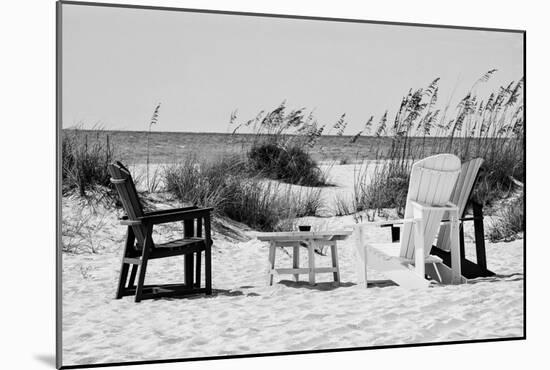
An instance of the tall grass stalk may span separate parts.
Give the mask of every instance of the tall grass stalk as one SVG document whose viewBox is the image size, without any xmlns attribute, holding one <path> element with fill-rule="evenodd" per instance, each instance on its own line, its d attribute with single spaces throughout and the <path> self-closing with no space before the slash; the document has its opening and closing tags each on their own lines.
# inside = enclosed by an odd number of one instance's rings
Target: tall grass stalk
<svg viewBox="0 0 550 370">
<path fill-rule="evenodd" d="M 159 111 L 161 103 L 158 103 L 155 108 L 152 116 L 149 122 L 147 138 L 146 155 L 146 182 L 147 190 L 150 191 L 151 187 L 150 188 L 149 177 L 150 154 L 150 138 L 151 134 L 152 126 L 157 124 L 158 122 L 159 115 Z"/>
</svg>

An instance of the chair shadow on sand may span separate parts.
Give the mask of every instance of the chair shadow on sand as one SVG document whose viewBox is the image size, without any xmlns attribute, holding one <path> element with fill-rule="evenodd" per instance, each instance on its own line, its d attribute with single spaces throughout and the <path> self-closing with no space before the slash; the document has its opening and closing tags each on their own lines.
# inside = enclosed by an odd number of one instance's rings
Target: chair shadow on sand
<svg viewBox="0 0 550 370">
<path fill-rule="evenodd" d="M 342 282 L 338 283 L 332 282 L 319 282 L 314 285 L 310 285 L 308 281 L 301 281 L 281 280 L 277 283 L 289 288 L 314 290 L 323 291 L 331 291 L 340 288 L 348 288 L 359 284 L 350 282 Z M 239 296 L 254 297 L 261 296 L 261 294 L 253 292 L 246 293 L 240 290 L 220 289 L 212 289 L 212 296 L 205 296 L 202 294 L 161 297 L 156 298 L 153 300 L 175 300 L 184 299 L 188 300 L 199 299 L 209 299 L 217 297 L 234 297 Z M 524 273 L 512 273 L 510 274 L 497 274 L 493 276 L 476 278 L 468 281 L 468 284 L 475 284 L 484 282 L 511 281 L 519 281 L 524 280 Z M 385 288 L 399 285 L 391 280 L 369 280 L 368 284 L 368 288 Z M 255 288 L 254 286 L 242 286 L 238 288 L 245 289 Z"/>
<path fill-rule="evenodd" d="M 358 285 L 357 283 L 349 282 L 345 282 L 337 284 L 333 282 L 322 282 L 311 285 L 306 281 L 301 281 L 297 282 L 289 280 L 282 280 L 277 283 L 292 288 L 303 288 L 312 290 L 327 291 L 333 290 L 339 288 L 344 288 Z M 492 276 L 473 279 L 468 281 L 468 284 L 475 284 L 485 282 L 512 281 L 519 281 L 524 280 L 524 273 L 512 273 L 510 274 L 496 274 Z M 400 286 L 391 280 L 379 279 L 381 280 L 369 280 L 368 284 L 368 288 L 383 288 L 395 286 Z"/>
<path fill-rule="evenodd" d="M 297 282 L 289 280 L 280 280 L 278 283 L 290 288 L 299 288 L 313 290 L 325 291 L 329 291 L 340 288 L 346 288 L 358 285 L 357 283 L 349 282 L 342 282 L 338 283 L 332 282 L 319 282 L 314 285 L 310 285 L 307 281 L 301 281 Z M 368 287 L 379 287 L 398 286 L 393 281 L 389 280 L 374 280 L 368 282 Z"/>
<path fill-rule="evenodd" d="M 259 296 L 261 295 L 253 292 L 245 293 L 239 290 L 219 289 L 212 289 L 212 293 L 209 297 L 199 293 L 192 295 L 187 294 L 183 295 L 175 295 L 168 297 L 158 297 L 153 300 L 173 300 L 184 299 L 188 300 L 197 299 L 209 299 L 224 296 L 228 297 L 243 296 L 251 297 L 255 296 Z"/>
<path fill-rule="evenodd" d="M 468 284 L 473 284 L 485 282 L 511 281 L 520 281 L 524 280 L 524 274 L 522 273 L 512 273 L 510 274 L 496 274 L 492 276 L 486 277 L 482 277 L 474 279 L 468 281 Z"/>
</svg>

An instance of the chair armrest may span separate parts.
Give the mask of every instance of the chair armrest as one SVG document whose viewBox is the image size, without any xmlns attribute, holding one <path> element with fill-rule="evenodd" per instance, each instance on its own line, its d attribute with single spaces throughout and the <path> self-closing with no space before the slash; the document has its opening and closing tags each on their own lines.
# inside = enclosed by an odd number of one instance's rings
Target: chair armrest
<svg viewBox="0 0 550 370">
<path fill-rule="evenodd" d="M 150 216 L 163 214 L 180 212 L 183 211 L 187 211 L 197 209 L 199 208 L 196 206 L 191 206 L 187 207 L 173 209 L 159 210 L 148 212 L 143 216 Z"/>
<path fill-rule="evenodd" d="M 403 220 L 395 220 L 390 223 L 386 223 L 378 225 L 380 227 L 388 227 L 397 228 L 401 228 L 404 224 Z"/>
<path fill-rule="evenodd" d="M 120 223 L 121 225 L 130 226 L 140 225 L 143 223 L 139 220 L 129 220 L 127 216 L 125 216 L 120 219 Z"/>
<path fill-rule="evenodd" d="M 462 222 L 479 220 L 483 220 L 485 218 L 483 217 L 468 216 L 466 217 L 459 218 L 459 220 L 462 224 Z M 441 224 L 447 224 L 451 222 L 451 220 L 449 219 L 442 219 L 441 222 Z"/>
<path fill-rule="evenodd" d="M 415 208 L 424 210 L 425 211 L 431 210 L 444 211 L 457 211 L 458 209 L 456 205 L 450 202 L 448 202 L 444 205 L 431 205 L 411 200 L 410 201 L 411 205 Z"/>
<path fill-rule="evenodd" d="M 407 219 L 391 220 L 381 221 L 362 223 L 357 224 L 345 225 L 345 227 L 349 227 L 354 229 L 358 227 L 370 226 L 373 227 L 386 227 L 393 226 L 400 227 L 404 224 L 417 222 L 418 220 L 414 218 L 405 218 Z"/>
<path fill-rule="evenodd" d="M 153 214 L 148 214 L 137 219 L 143 223 L 160 224 L 181 221 L 186 220 L 190 220 L 199 218 L 210 217 L 210 214 L 213 208 L 198 208 L 190 210 L 174 211 L 169 213 Z"/>
</svg>

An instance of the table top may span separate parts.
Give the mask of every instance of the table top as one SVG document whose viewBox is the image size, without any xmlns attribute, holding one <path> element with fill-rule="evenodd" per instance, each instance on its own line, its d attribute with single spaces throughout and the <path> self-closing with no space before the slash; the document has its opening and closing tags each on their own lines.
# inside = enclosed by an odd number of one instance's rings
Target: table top
<svg viewBox="0 0 550 370">
<path fill-rule="evenodd" d="M 327 230 L 325 231 L 312 231 L 304 232 L 300 231 L 282 232 L 267 232 L 257 233 L 256 236 L 257 239 L 263 241 L 291 241 L 314 240 L 331 240 L 336 237 L 347 237 L 352 234 L 353 230 Z"/>
</svg>

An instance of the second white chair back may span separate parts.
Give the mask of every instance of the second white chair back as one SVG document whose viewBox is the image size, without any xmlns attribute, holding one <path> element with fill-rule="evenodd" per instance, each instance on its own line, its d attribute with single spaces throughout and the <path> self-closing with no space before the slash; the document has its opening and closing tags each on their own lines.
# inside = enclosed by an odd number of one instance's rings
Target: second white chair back
<svg viewBox="0 0 550 370">
<path fill-rule="evenodd" d="M 413 208 L 409 201 L 414 201 L 432 206 L 441 206 L 445 205 L 450 201 L 452 192 L 454 188 L 461 169 L 461 164 L 460 160 L 457 156 L 450 154 L 440 154 L 425 158 L 413 164 L 411 172 L 408 190 L 404 218 L 413 218 Z M 424 222 L 424 241 L 425 239 L 424 252 L 426 257 L 430 254 L 430 250 L 440 226 L 444 211 L 435 210 L 431 210 L 427 212 Z M 409 259 L 414 259 L 414 246 L 413 225 L 409 223 L 404 224 L 401 236 L 401 243 L 400 256 Z"/>
</svg>

